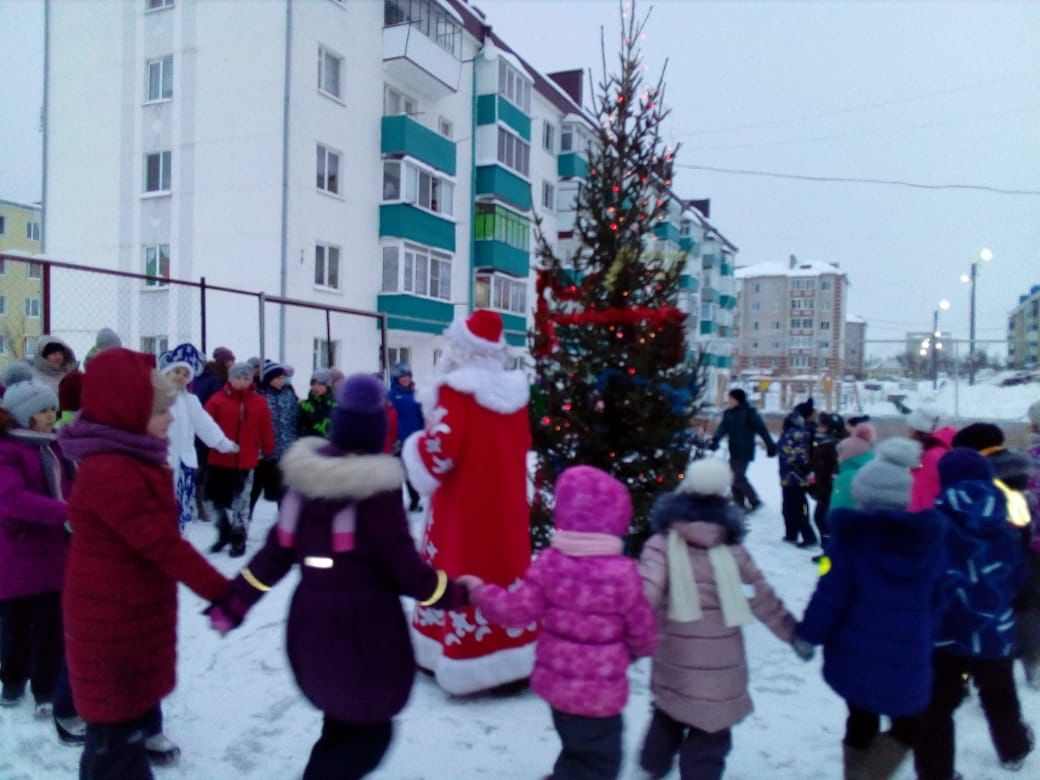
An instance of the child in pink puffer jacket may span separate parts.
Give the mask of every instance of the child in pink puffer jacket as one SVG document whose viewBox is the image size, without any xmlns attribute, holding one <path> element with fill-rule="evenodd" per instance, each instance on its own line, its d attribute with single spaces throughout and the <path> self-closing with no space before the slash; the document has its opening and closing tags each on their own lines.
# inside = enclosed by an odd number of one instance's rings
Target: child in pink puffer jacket
<svg viewBox="0 0 1040 780">
<path fill-rule="evenodd" d="M 541 552 L 516 589 L 511 591 L 470 578 L 459 579 L 471 587 L 471 598 L 486 618 L 501 625 L 520 628 L 540 619 L 542 625 L 530 687 L 552 706 L 553 721 L 562 742 L 562 750 L 554 766 L 552 780 L 609 780 L 618 777 L 621 764 L 622 711 L 628 698 L 627 667 L 632 659 L 652 654 L 657 644 L 656 620 L 644 593 L 636 562 L 622 554 L 622 540 L 632 516 L 631 500 L 624 486 L 601 470 L 581 465 L 565 470 L 556 483 L 554 519 L 557 529 L 550 548 Z"/>
</svg>

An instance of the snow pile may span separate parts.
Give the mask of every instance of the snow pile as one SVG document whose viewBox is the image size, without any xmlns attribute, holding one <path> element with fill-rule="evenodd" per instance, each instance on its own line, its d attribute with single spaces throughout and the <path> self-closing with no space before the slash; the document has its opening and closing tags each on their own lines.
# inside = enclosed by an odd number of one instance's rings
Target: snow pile
<svg viewBox="0 0 1040 780">
<path fill-rule="evenodd" d="M 206 604 L 185 589 L 181 590 L 178 688 L 164 704 L 167 732 L 184 751 L 179 765 L 155 771 L 159 780 L 214 780 L 299 778 L 320 728 L 320 716 L 296 691 L 284 652 L 284 620 L 296 578 L 292 574 L 257 605 L 242 628 L 223 639 L 211 632 L 200 613 Z M 559 747 L 547 706 L 532 693 L 453 699 L 420 674 L 409 706 L 397 720 L 394 743 L 381 769 L 372 776 L 379 780 L 464 780 L 480 778 L 527 780 L 548 774 Z M 758 623 L 745 629 L 755 712 L 734 730 L 734 747 L 725 776 L 730 780 L 831 780 L 841 773 L 841 739 L 847 710 L 821 679 L 819 657 L 805 665 Z M 747 545 L 764 574 L 796 616 L 800 616 L 814 587 L 816 572 L 809 553 L 780 542 L 783 531 L 775 460 L 757 459 L 749 474 L 767 505 L 752 517 Z M 0 710 L 0 777 L 4 780 L 73 779 L 77 774 L 79 751 L 59 745 L 50 722 L 34 721 L 28 700 L 14 710 Z M 998 763 L 975 695 L 957 713 L 957 767 L 970 780 L 1003 780 L 1007 775 Z M 636 759 L 650 711 L 648 660 L 632 666 L 630 700 L 625 713 L 625 778 L 638 778 Z M 274 520 L 273 505 L 261 504 L 264 510 L 250 532 L 249 554 L 255 552 Z M 1020 677 L 1019 688 L 1026 720 L 1040 728 L 1040 693 L 1026 688 Z M 215 532 L 211 526 L 196 523 L 188 535 L 201 549 L 210 543 Z M 230 576 L 242 563 L 220 555 L 209 557 Z M 1032 755 L 1020 776 L 1040 776 L 1040 758 Z M 912 768 L 906 767 L 896 780 L 912 780 Z"/>
</svg>

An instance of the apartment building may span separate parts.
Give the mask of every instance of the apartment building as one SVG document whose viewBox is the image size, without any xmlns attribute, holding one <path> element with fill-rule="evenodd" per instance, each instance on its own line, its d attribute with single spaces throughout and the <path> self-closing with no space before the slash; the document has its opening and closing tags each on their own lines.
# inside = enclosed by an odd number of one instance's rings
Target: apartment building
<svg viewBox="0 0 1040 780">
<path fill-rule="evenodd" d="M 858 379 L 865 378 L 865 354 L 867 322 L 862 316 L 849 314 L 845 319 L 844 351 L 844 374 Z"/>
<path fill-rule="evenodd" d="M 746 375 L 762 375 L 778 377 L 828 377 L 841 380 L 845 373 L 846 294 L 849 283 L 847 276 L 837 265 L 818 262 L 800 262 L 792 255 L 788 263 L 765 263 L 739 268 L 735 272 L 739 285 L 737 310 L 738 326 L 737 355 L 735 370 Z"/>
<path fill-rule="evenodd" d="M 41 332 L 42 292 L 42 268 L 39 264 L 0 260 L 0 367 L 11 360 L 34 354 L 36 341 Z M 0 199 L 0 252 L 35 254 L 40 252 L 41 207 Z"/>
<path fill-rule="evenodd" d="M 330 0 L 243 3 L 226 0 L 104 0 L 87 4 L 48 1 L 45 207 L 48 214 L 44 250 L 51 257 L 150 276 L 147 281 L 111 280 L 92 316 L 75 289 L 54 284 L 51 328 L 81 349 L 101 325 L 115 327 L 129 344 L 153 351 L 200 336 L 199 294 L 164 282 L 166 278 L 188 279 L 387 315 L 389 362 L 409 361 L 420 379 L 431 374 L 439 335 L 455 315 L 483 305 L 500 311 L 517 358 L 523 356 L 533 297 L 533 234 L 535 218 L 561 252 L 573 237 L 574 199 L 587 174 L 593 122 L 583 108 L 583 71 L 542 74 L 510 46 L 477 8 L 462 0 L 389 0 L 355 3 Z M 380 369 L 379 330 L 371 319 L 338 315 L 331 344 L 324 312 L 268 305 L 263 330 L 265 352 L 305 370 L 331 362 L 350 371 Z M 242 356 L 259 353 L 261 333 L 254 298 L 210 295 L 207 305 L 207 342 L 232 346 Z M 730 257 L 736 252 L 706 221 L 682 205 L 659 228 L 666 241 L 723 244 Z M 691 263 L 690 288 L 699 289 L 700 254 Z M 721 289 L 710 300 L 726 310 Z M 723 251 L 715 252 L 721 280 Z"/>
<path fill-rule="evenodd" d="M 1017 304 L 1008 316 L 1008 367 L 1015 369 L 1040 368 L 1040 285 L 1033 285 L 1028 293 L 1020 296 Z"/>
</svg>

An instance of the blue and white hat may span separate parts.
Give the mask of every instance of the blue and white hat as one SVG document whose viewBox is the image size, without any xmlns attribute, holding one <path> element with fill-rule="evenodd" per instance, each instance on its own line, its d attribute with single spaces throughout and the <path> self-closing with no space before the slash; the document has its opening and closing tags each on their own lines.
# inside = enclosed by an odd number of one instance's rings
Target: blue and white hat
<svg viewBox="0 0 1040 780">
<path fill-rule="evenodd" d="M 191 343 L 183 343 L 162 354 L 158 361 L 158 368 L 163 374 L 167 374 L 175 368 L 181 367 L 187 369 L 193 379 L 201 373 L 204 367 L 204 361 L 198 350 Z"/>
</svg>

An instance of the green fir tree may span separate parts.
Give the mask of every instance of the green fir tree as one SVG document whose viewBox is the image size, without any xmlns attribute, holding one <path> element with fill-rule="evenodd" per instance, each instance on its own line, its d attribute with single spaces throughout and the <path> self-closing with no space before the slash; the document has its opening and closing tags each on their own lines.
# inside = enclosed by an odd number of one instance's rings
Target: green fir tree
<svg viewBox="0 0 1040 780">
<path fill-rule="evenodd" d="M 590 150 L 588 179 L 578 193 L 574 255 L 559 258 L 539 228 L 537 242 L 539 261 L 536 310 L 531 342 L 537 370 L 531 405 L 533 437 L 537 458 L 531 537 L 535 548 L 547 545 L 552 524 L 553 485 L 561 472 L 570 465 L 592 465 L 611 473 L 629 488 L 635 512 L 629 538 L 629 551 L 638 552 L 649 533 L 647 515 L 656 496 L 677 486 L 688 463 L 692 436 L 691 421 L 703 391 L 705 374 L 704 357 L 687 355 L 686 314 L 677 306 L 686 253 L 663 253 L 655 248 L 655 228 L 666 217 L 676 149 L 667 149 L 660 135 L 669 112 L 664 106 L 664 69 L 656 83 L 647 83 L 639 44 L 647 19 L 636 22 L 634 10 L 623 13 L 617 72 L 608 75 L 604 57 L 604 77 L 596 87 L 595 106 L 598 123 Z"/>
</svg>

